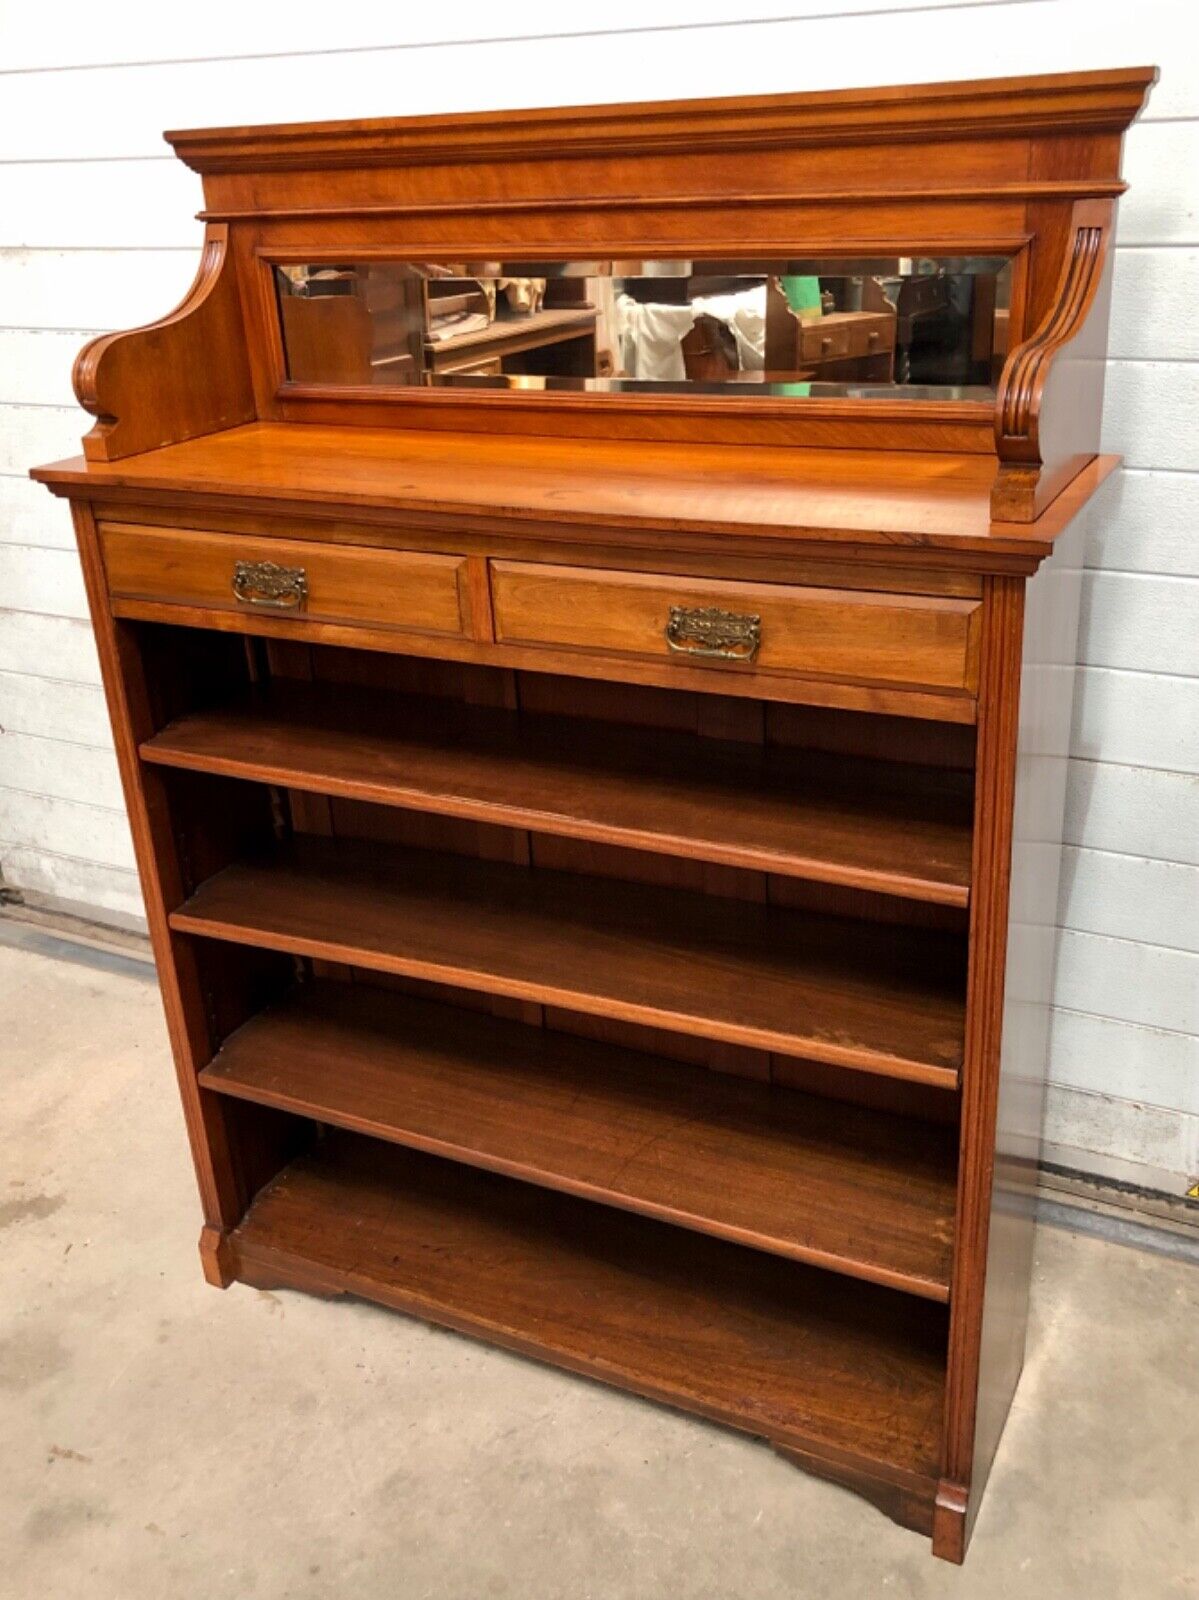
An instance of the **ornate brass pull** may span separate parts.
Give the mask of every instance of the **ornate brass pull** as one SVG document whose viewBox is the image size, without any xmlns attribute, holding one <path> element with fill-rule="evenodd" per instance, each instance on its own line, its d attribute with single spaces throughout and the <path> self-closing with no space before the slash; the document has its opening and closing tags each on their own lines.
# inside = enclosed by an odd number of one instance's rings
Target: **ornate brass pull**
<svg viewBox="0 0 1199 1600">
<path fill-rule="evenodd" d="M 239 602 L 252 606 L 276 609 L 303 610 L 307 599 L 306 569 L 285 567 L 269 561 L 253 562 L 238 560 L 235 564 L 232 584 L 233 594 Z"/>
<path fill-rule="evenodd" d="M 758 650 L 761 640 L 761 617 L 755 614 L 737 614 L 714 607 L 696 608 L 671 606 L 665 633 L 667 644 L 672 651 L 693 656 L 738 661 L 752 661 Z"/>
</svg>

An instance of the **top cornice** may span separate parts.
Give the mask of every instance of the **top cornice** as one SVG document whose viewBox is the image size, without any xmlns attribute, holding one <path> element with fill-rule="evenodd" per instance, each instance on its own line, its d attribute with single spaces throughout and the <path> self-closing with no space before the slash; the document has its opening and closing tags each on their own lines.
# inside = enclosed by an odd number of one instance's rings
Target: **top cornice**
<svg viewBox="0 0 1199 1600">
<path fill-rule="evenodd" d="M 1123 132 L 1138 115 L 1158 75 L 1153 67 L 827 92 L 225 128 L 167 132 L 164 136 L 187 166 L 202 174 L 502 161 L 516 157 L 542 159 L 875 143 L 961 137 L 1000 138 L 1044 134 Z"/>
</svg>

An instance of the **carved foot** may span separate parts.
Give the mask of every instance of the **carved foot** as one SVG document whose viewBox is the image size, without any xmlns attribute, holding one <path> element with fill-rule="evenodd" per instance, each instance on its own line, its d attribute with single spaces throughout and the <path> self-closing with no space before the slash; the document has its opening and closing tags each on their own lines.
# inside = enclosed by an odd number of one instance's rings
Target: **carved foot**
<svg viewBox="0 0 1199 1600">
<path fill-rule="evenodd" d="M 948 1480 L 940 1480 L 934 1508 L 932 1545 L 933 1555 L 959 1565 L 963 1562 L 966 1548 L 969 1495 L 965 1488 Z"/>
<path fill-rule="evenodd" d="M 227 1236 L 215 1227 L 206 1224 L 201 1230 L 199 1248 L 204 1277 L 209 1284 L 222 1289 L 226 1288 L 235 1280 L 230 1257 Z"/>
</svg>

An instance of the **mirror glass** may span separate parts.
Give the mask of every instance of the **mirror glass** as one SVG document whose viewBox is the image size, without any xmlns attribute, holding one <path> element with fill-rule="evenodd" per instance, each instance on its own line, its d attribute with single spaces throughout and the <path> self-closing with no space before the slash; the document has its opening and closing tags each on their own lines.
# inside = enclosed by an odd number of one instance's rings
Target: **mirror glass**
<svg viewBox="0 0 1199 1600">
<path fill-rule="evenodd" d="M 1007 350 L 1011 273 L 1008 257 L 842 259 L 841 260 L 341 261 L 274 267 L 288 379 L 295 383 L 333 385 L 792 397 L 850 396 L 990 400 Z"/>
</svg>

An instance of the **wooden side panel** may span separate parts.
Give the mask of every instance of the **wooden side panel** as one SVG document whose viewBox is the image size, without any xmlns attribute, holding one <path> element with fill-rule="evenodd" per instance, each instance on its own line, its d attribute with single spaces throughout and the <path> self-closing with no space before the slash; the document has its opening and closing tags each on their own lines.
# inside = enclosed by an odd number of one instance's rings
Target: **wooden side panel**
<svg viewBox="0 0 1199 1600">
<path fill-rule="evenodd" d="M 1021 680 L 999 1088 L 996 1115 L 996 1149 L 979 1360 L 978 1394 L 967 1537 L 977 1511 L 1022 1365 L 1032 1264 L 1034 1192 L 1039 1154 L 1055 968 L 1062 839 L 1086 518 L 1079 518 L 1058 544 L 1054 555 L 1027 584 Z"/>
<path fill-rule="evenodd" d="M 1022 579 L 989 579 L 986 592 L 980 670 L 974 844 L 965 1051 L 962 1086 L 957 1233 L 952 1288 L 942 1477 L 934 1518 L 934 1553 L 960 1563 L 965 1553 L 965 1516 L 973 1454 L 981 1324 L 990 1211 L 1001 1033 L 1024 592 Z"/>
<path fill-rule="evenodd" d="M 953 1287 L 944 1469 L 935 1518 L 934 1550 L 952 1560 L 962 1560 L 1021 1369 L 1032 1264 L 1034 1195 L 1039 1153 L 1057 936 L 1057 910 L 1085 519 L 1079 518 L 1060 540 L 1053 556 L 1030 581 L 993 579 L 984 638 L 980 701 L 974 902 L 959 1184 L 958 1252 Z"/>
</svg>

